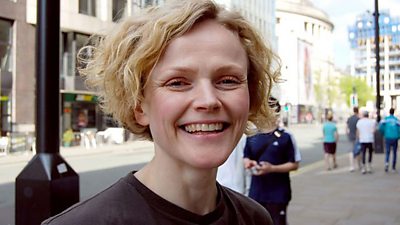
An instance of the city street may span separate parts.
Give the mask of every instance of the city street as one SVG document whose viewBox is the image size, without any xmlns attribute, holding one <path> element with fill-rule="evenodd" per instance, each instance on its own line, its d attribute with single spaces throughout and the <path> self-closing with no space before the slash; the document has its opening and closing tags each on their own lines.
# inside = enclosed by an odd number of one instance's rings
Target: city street
<svg viewBox="0 0 400 225">
<path fill-rule="evenodd" d="M 121 145 L 103 146 L 93 149 L 88 149 L 77 147 L 65 148 L 61 148 L 61 153 L 65 159 L 79 175 L 80 183 L 80 199 L 83 200 L 104 189 L 121 177 L 133 170 L 136 170 L 143 166 L 144 163 L 150 160 L 153 155 L 153 145 L 149 142 L 137 141 L 139 142 L 132 142 Z M 15 178 L 22 170 L 32 156 L 30 153 L 25 155 L 16 155 L 0 157 L 0 225 L 13 225 L 15 212 L 14 210 L 15 200 Z"/>
<path fill-rule="evenodd" d="M 129 173 L 142 169 L 143 181 L 154 180 L 157 190 L 181 190 L 173 195 L 172 201 L 195 212 L 199 207 L 187 207 L 186 195 L 198 192 L 179 187 L 179 180 L 162 180 L 165 171 L 178 177 L 180 172 L 168 166 L 141 169 L 150 162 L 162 165 L 172 161 L 160 160 L 158 146 L 168 144 L 174 150 L 205 165 L 203 160 L 220 160 L 218 147 L 233 148 L 229 143 L 237 126 L 234 120 L 250 115 L 255 125 L 265 118 L 265 104 L 275 105 L 271 97 L 276 98 L 282 122 L 293 136 L 301 157 L 299 168 L 283 175 L 290 176 L 292 196 L 286 215 L 289 225 L 400 225 L 400 167 L 386 161 L 384 143 L 393 146 L 400 135 L 396 125 L 400 117 L 400 9 L 400 0 L 374 1 L 263 0 L 257 1 L 240 0 L 176 1 L 121 0 L 35 1 L 0 0 L 0 225 L 37 224 L 44 217 L 58 213 L 77 201 L 88 200 Z M 281 172 L 294 165 L 288 164 L 276 166 L 285 158 L 274 153 L 274 149 L 259 151 L 249 153 L 267 161 L 263 172 Z M 324 127 L 326 141 L 335 140 L 337 144 L 325 145 L 327 152 L 336 148 L 336 160 L 330 165 L 325 159 L 322 121 L 336 121 L 339 133 L 339 141 L 333 124 Z M 353 146 L 346 134 L 346 118 L 355 111 L 349 124 L 356 124 L 362 144 Z M 278 200 L 280 188 L 272 188 L 283 179 L 272 174 L 268 184 L 259 196 L 268 193 Z M 364 164 L 349 168 L 354 146 L 361 146 Z M 164 136 L 155 143 L 138 139 L 127 130 L 141 132 L 145 136 Z M 196 111 L 215 111 L 222 107 L 221 113 L 205 118 Z M 364 143 L 373 141 L 368 131 L 375 129 L 373 149 Z M 113 208 L 120 218 L 122 211 L 106 202 L 106 211 Z M 265 145 L 282 146 L 278 140 L 265 140 Z M 174 120 L 180 129 L 165 129 Z M 383 123 L 375 124 L 360 117 L 374 118 Z M 254 168 L 250 161 L 246 187 Z M 200 204 L 213 202 L 201 195 Z M 184 179 L 188 169 L 180 167 Z M 162 196 L 169 196 L 170 192 L 156 192 Z M 171 130 L 176 136 L 169 139 Z M 150 206 L 160 207 L 157 201 Z M 206 147 L 199 150 L 192 145 Z M 176 146 L 183 146 L 183 154 Z M 137 207 L 124 215 L 137 211 Z"/>
<path fill-rule="evenodd" d="M 350 147 L 349 143 L 345 135 L 345 128 L 343 124 L 339 124 L 340 141 L 338 146 L 339 162 L 339 169 L 332 171 L 330 175 L 324 169 L 322 159 L 323 155 L 322 150 L 321 135 L 321 125 L 304 125 L 292 125 L 289 130 L 293 134 L 302 153 L 302 161 L 300 170 L 292 174 L 294 198 L 289 208 L 289 221 L 295 225 L 310 225 L 308 214 L 302 215 L 309 201 L 318 204 L 318 194 L 323 195 L 325 189 L 320 189 L 314 185 L 323 186 L 331 183 L 329 176 L 345 176 L 350 173 L 347 170 L 347 155 L 343 155 Z M 149 142 L 140 141 L 138 142 L 131 142 L 120 145 L 106 146 L 102 146 L 95 149 L 86 149 L 77 147 L 67 148 L 61 148 L 61 153 L 67 161 L 80 176 L 80 199 L 84 200 L 96 193 L 105 188 L 130 171 L 138 169 L 145 163 L 150 160 L 153 154 L 153 145 Z M 0 225 L 10 225 L 14 224 L 14 179 L 26 164 L 32 155 L 13 155 L 0 158 Z M 327 190 L 339 196 L 340 193 L 346 186 L 342 184 L 335 184 Z M 312 221 L 326 221 L 326 223 L 319 223 L 315 222 L 314 224 L 363 224 L 361 223 L 331 223 L 326 220 L 316 219 L 311 217 Z M 316 200 L 313 200 L 313 194 L 316 194 Z M 303 198 L 311 198 L 305 202 Z M 352 173 L 353 176 L 362 175 Z M 326 215 L 328 219 L 333 215 Z M 325 207 L 329 209 L 329 203 Z M 364 193 L 365 196 L 371 193 Z M 400 182 L 396 186 L 399 188 Z M 313 193 L 309 192 L 313 189 Z M 400 204 L 397 208 L 400 209 Z M 308 196 L 301 196 L 304 194 Z M 336 215 L 342 215 L 338 213 Z"/>
</svg>

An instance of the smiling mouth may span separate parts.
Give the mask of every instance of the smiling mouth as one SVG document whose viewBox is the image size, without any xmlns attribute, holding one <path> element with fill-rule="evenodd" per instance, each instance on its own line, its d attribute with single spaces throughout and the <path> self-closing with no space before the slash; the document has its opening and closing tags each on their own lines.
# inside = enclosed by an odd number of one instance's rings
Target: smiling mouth
<svg viewBox="0 0 400 225">
<path fill-rule="evenodd" d="M 210 124 L 190 124 L 181 126 L 182 129 L 189 133 L 211 133 L 216 133 L 221 132 L 229 126 L 229 124 L 225 123 L 212 123 Z"/>
</svg>

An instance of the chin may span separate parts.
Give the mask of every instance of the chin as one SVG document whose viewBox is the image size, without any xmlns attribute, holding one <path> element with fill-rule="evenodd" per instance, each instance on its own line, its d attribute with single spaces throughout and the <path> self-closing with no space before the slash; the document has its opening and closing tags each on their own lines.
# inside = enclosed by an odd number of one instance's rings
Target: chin
<svg viewBox="0 0 400 225">
<path fill-rule="evenodd" d="M 214 156 L 206 157 L 199 157 L 193 164 L 196 168 L 207 169 L 212 169 L 217 168 L 225 162 L 229 156 L 228 154 L 226 157 L 218 157 Z"/>
</svg>

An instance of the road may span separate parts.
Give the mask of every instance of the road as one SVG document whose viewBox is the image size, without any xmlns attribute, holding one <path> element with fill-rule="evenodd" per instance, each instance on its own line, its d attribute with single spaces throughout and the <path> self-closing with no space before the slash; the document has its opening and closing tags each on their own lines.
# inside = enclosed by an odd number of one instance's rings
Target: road
<svg viewBox="0 0 400 225">
<path fill-rule="evenodd" d="M 144 164 L 150 160 L 153 155 L 153 148 L 152 143 L 142 142 L 119 146 L 104 146 L 95 150 L 89 149 L 73 148 L 67 149 L 61 148 L 61 154 L 66 160 L 79 175 L 80 179 L 80 199 L 83 200 L 104 189 L 129 172 L 141 168 Z M 0 225 L 10 225 L 14 224 L 14 204 L 15 186 L 14 182 L 15 178 L 26 165 L 32 155 L 27 154 L 18 156 L 5 156 L 14 158 L 10 160 L 4 158 L 0 158 Z M 293 134 L 302 154 L 301 168 L 305 168 L 319 161 L 323 158 L 322 143 L 322 126 L 317 124 L 307 125 L 291 125 L 288 130 Z M 338 124 L 339 129 L 340 139 L 338 146 L 338 155 L 343 154 L 351 147 L 345 136 L 345 129 L 343 124 Z M 85 151 L 85 155 L 80 152 L 79 151 Z M 338 165 L 342 167 L 348 165 Z"/>
<path fill-rule="evenodd" d="M 306 166 L 321 160 L 323 157 L 322 132 L 322 125 L 318 124 L 302 124 L 300 125 L 291 126 L 287 129 L 292 133 L 301 152 L 302 156 L 301 166 Z M 346 129 L 345 124 L 338 124 L 339 137 L 339 141 L 337 147 L 337 154 L 340 155 L 346 153 L 351 149 L 351 145 L 346 135 Z"/>
</svg>

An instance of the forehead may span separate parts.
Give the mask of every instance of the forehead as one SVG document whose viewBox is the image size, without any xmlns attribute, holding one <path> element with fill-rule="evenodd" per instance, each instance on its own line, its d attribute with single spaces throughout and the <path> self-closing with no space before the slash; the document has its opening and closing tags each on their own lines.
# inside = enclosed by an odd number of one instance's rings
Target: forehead
<svg viewBox="0 0 400 225">
<path fill-rule="evenodd" d="M 157 64 L 163 64 L 171 62 L 176 62 L 177 58 L 181 58 L 180 61 L 182 64 L 185 60 L 189 60 L 199 55 L 208 56 L 203 59 L 209 61 L 210 61 L 212 57 L 220 57 L 221 61 L 229 62 L 229 61 L 242 64 L 247 67 L 248 60 L 246 51 L 241 42 L 237 33 L 227 28 L 223 25 L 214 20 L 209 19 L 200 22 L 194 25 L 189 31 L 178 37 L 172 39 L 161 56 Z"/>
<path fill-rule="evenodd" d="M 171 41 L 170 45 L 174 43 L 188 41 L 194 41 L 196 40 L 204 42 L 210 42 L 210 43 L 218 41 L 219 39 L 223 39 L 227 41 L 232 41 L 235 43 L 227 42 L 232 45 L 239 43 L 241 45 L 240 41 L 239 36 L 236 32 L 229 29 L 227 27 L 213 19 L 207 19 L 194 24 L 192 28 L 181 36 L 176 38 Z M 195 42 L 191 44 L 196 44 Z"/>
</svg>

